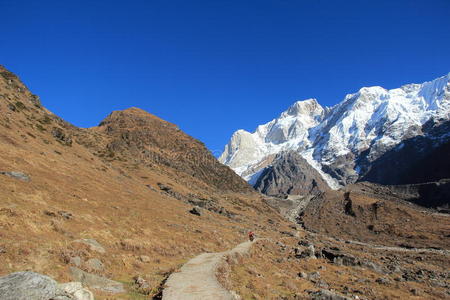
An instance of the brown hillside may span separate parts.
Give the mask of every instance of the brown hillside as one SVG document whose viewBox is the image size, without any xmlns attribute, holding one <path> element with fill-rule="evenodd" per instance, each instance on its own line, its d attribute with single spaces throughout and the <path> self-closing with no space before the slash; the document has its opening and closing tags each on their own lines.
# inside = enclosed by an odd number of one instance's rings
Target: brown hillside
<svg viewBox="0 0 450 300">
<path fill-rule="evenodd" d="M 62 120 L 42 107 L 38 97 L 32 94 L 15 75 L 0 67 L 0 173 L 0 187 L 2 191 L 0 208 L 0 275 L 22 270 L 31 270 L 49 275 L 60 281 L 71 281 L 69 267 L 77 265 L 83 270 L 124 282 L 128 293 L 121 298 L 140 297 L 132 283 L 134 275 L 141 275 L 149 281 L 154 294 L 167 273 L 195 255 L 207 251 L 224 251 L 245 239 L 247 230 L 252 229 L 265 236 L 276 236 L 277 232 L 287 227 L 283 219 L 263 202 L 258 194 L 252 191 L 244 181 L 228 168 L 217 162 L 203 144 L 183 133 L 176 126 L 136 108 L 114 112 L 97 127 L 88 129 L 78 128 Z M 75 241 L 80 239 L 94 239 L 105 248 L 105 253 L 99 253 Z M 92 258 L 100 259 L 104 267 L 98 271 L 85 263 Z M 195 204 L 202 207 L 200 217 L 188 212 Z M 9 172 L 19 172 L 26 174 L 21 177 Z M 73 258 L 81 258 L 81 264 L 76 263 Z M 95 291 L 97 297 L 102 297 L 101 292 Z"/>
</svg>

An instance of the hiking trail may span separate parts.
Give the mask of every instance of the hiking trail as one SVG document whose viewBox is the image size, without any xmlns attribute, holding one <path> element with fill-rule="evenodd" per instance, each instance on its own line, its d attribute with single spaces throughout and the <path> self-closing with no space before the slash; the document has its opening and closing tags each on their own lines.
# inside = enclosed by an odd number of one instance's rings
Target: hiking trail
<svg viewBox="0 0 450 300">
<path fill-rule="evenodd" d="M 179 272 L 171 274 L 165 284 L 162 296 L 163 300 L 231 300 L 240 299 L 238 296 L 224 288 L 219 282 L 216 276 L 216 272 L 221 265 L 226 263 L 226 257 L 233 256 L 246 255 L 249 251 L 252 244 L 258 240 L 257 238 L 254 242 L 247 241 L 238 245 L 231 250 L 217 253 L 204 253 L 197 256 L 190 260 L 182 266 Z"/>
</svg>

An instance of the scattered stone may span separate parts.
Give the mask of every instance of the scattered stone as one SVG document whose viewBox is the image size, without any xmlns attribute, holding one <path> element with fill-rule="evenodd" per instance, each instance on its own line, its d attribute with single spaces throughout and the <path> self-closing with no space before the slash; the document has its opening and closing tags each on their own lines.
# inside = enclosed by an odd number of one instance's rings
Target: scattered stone
<svg viewBox="0 0 450 300">
<path fill-rule="evenodd" d="M 305 272 L 302 272 L 298 273 L 298 275 L 301 279 L 302 278 L 306 279 L 308 276 Z"/>
<path fill-rule="evenodd" d="M 151 190 L 156 192 L 156 190 L 152 185 L 148 184 L 145 186 Z"/>
<path fill-rule="evenodd" d="M 323 289 L 319 291 L 314 291 L 309 293 L 309 294 L 313 300 L 349 300 L 352 298 L 345 297 L 328 290 Z"/>
<path fill-rule="evenodd" d="M 149 263 L 151 261 L 150 257 L 145 255 L 141 255 L 139 258 L 140 261 L 144 263 Z"/>
<path fill-rule="evenodd" d="M 389 284 L 389 280 L 386 278 L 381 277 L 377 279 L 376 278 L 376 282 L 380 284 L 386 285 Z"/>
<path fill-rule="evenodd" d="M 74 257 L 70 257 L 69 262 L 71 264 L 77 267 L 80 267 L 82 263 L 82 261 L 80 257 L 78 256 Z"/>
<path fill-rule="evenodd" d="M 308 241 L 306 240 L 300 240 L 298 243 L 299 246 L 308 247 L 312 244 Z"/>
<path fill-rule="evenodd" d="M 302 251 L 299 248 L 295 248 L 294 251 L 295 254 L 295 258 L 299 259 L 308 258 L 314 259 L 318 258 L 315 255 L 315 249 L 313 244 L 309 244 L 308 248 Z"/>
<path fill-rule="evenodd" d="M 80 243 L 81 243 L 89 247 L 91 249 L 89 250 L 95 251 L 101 253 L 105 253 L 106 251 L 102 246 L 102 245 L 98 243 L 95 239 L 78 239 L 80 240 L 76 240 L 73 242 Z"/>
<path fill-rule="evenodd" d="M 21 180 L 27 182 L 28 182 L 31 180 L 29 176 L 26 174 L 21 172 L 13 171 L 1 171 L 0 174 L 8 176 L 15 179 Z"/>
<path fill-rule="evenodd" d="M 419 296 L 420 294 L 419 290 L 417 289 L 411 289 L 410 292 L 415 296 Z"/>
<path fill-rule="evenodd" d="M 89 270 L 96 271 L 100 272 L 104 270 L 104 266 L 102 262 L 98 259 L 96 258 L 92 258 L 85 262 L 85 265 Z"/>
<path fill-rule="evenodd" d="M 172 191 L 172 188 L 162 183 L 157 183 L 157 184 L 160 189 L 161 190 L 165 192 L 169 192 Z"/>
<path fill-rule="evenodd" d="M 72 144 L 72 138 L 68 135 L 66 135 L 62 129 L 54 126 L 51 132 L 53 136 L 56 140 L 64 145 L 71 146 Z"/>
<path fill-rule="evenodd" d="M 190 210 L 189 211 L 190 213 L 195 215 L 200 216 L 202 215 L 201 208 L 197 206 L 194 207 Z"/>
<path fill-rule="evenodd" d="M 281 234 L 284 235 L 291 237 L 295 237 L 295 234 L 291 232 L 287 231 L 280 231 Z"/>
<path fill-rule="evenodd" d="M 16 106 L 10 103 L 9 105 L 8 103 L 8 108 L 12 111 L 14 112 L 18 110 L 17 109 Z"/>
<path fill-rule="evenodd" d="M 83 271 L 75 267 L 70 267 L 70 271 L 73 278 L 77 281 L 81 282 L 85 286 L 90 288 L 99 290 L 115 294 L 118 293 L 124 293 L 125 291 L 122 283 L 111 280 L 107 278 L 91 274 Z"/>
<path fill-rule="evenodd" d="M 310 281 L 315 281 L 319 280 L 321 276 L 319 272 L 311 272 L 313 273 L 309 273 L 308 276 L 307 276 Z"/>
<path fill-rule="evenodd" d="M 314 285 L 317 287 L 323 289 L 328 289 L 329 287 L 329 286 L 325 281 L 321 280 L 320 280 Z"/>
<path fill-rule="evenodd" d="M 56 214 L 55 213 L 51 211 L 46 210 L 45 209 L 44 214 L 51 217 L 56 217 Z"/>
<path fill-rule="evenodd" d="M 140 276 L 136 276 L 132 279 L 134 279 L 135 283 L 140 291 L 144 293 L 144 294 L 148 294 L 150 291 L 150 286 L 148 282 L 143 278 Z"/>
<path fill-rule="evenodd" d="M 58 211 L 58 214 L 65 219 L 68 220 L 73 218 L 73 214 L 65 211 Z"/>
<path fill-rule="evenodd" d="M 6 250 L 2 247 L 0 247 L 0 254 L 6 253 Z"/>
</svg>

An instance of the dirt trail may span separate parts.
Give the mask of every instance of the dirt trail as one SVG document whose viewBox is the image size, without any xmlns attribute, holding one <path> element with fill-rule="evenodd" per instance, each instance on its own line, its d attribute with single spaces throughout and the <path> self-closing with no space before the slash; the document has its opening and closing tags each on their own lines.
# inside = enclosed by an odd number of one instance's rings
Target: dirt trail
<svg viewBox="0 0 450 300">
<path fill-rule="evenodd" d="M 192 259 L 182 266 L 179 272 L 171 274 L 165 284 L 162 299 L 167 300 L 229 300 L 237 299 L 237 297 L 223 287 L 218 281 L 216 275 L 217 270 L 220 265 L 225 263 L 226 256 L 244 255 L 249 252 L 252 242 L 245 242 L 240 244 L 233 249 L 229 251 L 217 253 L 204 253 Z"/>
</svg>

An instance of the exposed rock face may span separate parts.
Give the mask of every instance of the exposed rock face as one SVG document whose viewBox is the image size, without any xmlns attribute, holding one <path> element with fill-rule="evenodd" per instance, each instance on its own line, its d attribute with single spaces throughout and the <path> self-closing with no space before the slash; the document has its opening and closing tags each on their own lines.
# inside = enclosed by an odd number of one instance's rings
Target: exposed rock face
<svg viewBox="0 0 450 300">
<path fill-rule="evenodd" d="M 423 135 L 406 140 L 371 163 L 363 163 L 367 166 L 366 170 L 362 170 L 361 174 L 362 175 L 361 181 L 368 181 L 386 185 L 411 184 L 438 181 L 444 178 L 450 178 L 450 121 L 439 123 L 429 122 L 423 126 Z M 364 154 L 359 160 L 364 160 Z"/>
<path fill-rule="evenodd" d="M 301 156 L 297 153 L 293 152 L 288 152 L 277 155 L 273 164 L 262 172 L 254 186 L 259 191 L 268 195 L 273 196 L 300 195 L 316 194 L 319 192 L 330 189 L 327 184 L 316 170 Z"/>
<path fill-rule="evenodd" d="M 450 207 L 450 179 L 443 179 L 437 182 L 432 182 L 417 184 L 393 185 L 380 185 L 364 182 L 358 184 L 363 189 L 372 191 L 379 194 L 383 194 L 392 198 L 396 198 L 405 200 L 427 208 L 435 208 L 443 211 L 448 212 Z"/>
</svg>

